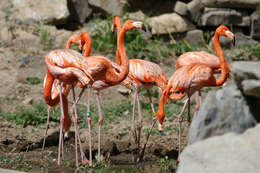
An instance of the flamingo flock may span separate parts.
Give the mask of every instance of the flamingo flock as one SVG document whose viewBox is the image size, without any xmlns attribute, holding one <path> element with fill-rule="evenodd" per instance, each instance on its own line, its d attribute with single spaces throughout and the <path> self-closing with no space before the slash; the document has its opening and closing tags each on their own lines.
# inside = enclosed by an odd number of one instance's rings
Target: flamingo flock
<svg viewBox="0 0 260 173">
<path fill-rule="evenodd" d="M 194 116 L 197 116 L 201 101 L 201 95 L 200 90 L 204 87 L 213 87 L 223 85 L 229 76 L 230 72 L 230 66 L 225 59 L 219 41 L 220 36 L 227 37 L 235 43 L 235 36 L 227 27 L 222 25 L 217 28 L 214 37 L 214 47 L 217 56 L 208 53 L 203 51 L 199 52 L 186 52 L 179 57 L 176 62 L 176 70 L 168 80 L 166 76 L 157 64 L 146 60 L 128 58 L 126 54 L 124 43 L 124 39 L 126 32 L 137 28 L 143 29 L 143 22 L 128 20 L 122 25 L 119 17 L 115 16 L 113 19 L 112 32 L 117 31 L 117 48 L 114 62 L 104 56 L 96 55 L 91 55 L 91 37 L 87 32 L 83 32 L 79 35 L 72 35 L 68 40 L 65 49 L 59 49 L 51 51 L 46 55 L 45 60 L 47 70 L 44 82 L 44 97 L 45 101 L 48 106 L 48 115 L 43 145 L 44 150 L 45 140 L 47 134 L 50 112 L 51 108 L 56 106 L 60 103 L 61 114 L 60 119 L 60 130 L 58 156 L 58 165 L 60 165 L 63 157 L 63 138 L 69 138 L 68 134 L 71 124 L 70 112 L 73 119 L 75 134 L 75 148 L 76 166 L 79 166 L 77 146 L 79 145 L 82 164 L 86 164 L 93 165 L 92 156 L 90 99 L 90 88 L 95 92 L 96 99 L 99 117 L 98 124 L 98 162 L 101 158 L 100 145 L 103 116 L 101 106 L 100 90 L 117 85 L 122 85 L 130 89 L 134 89 L 134 93 L 132 117 L 131 133 L 138 150 L 139 159 L 142 159 L 144 152 L 147 143 L 152 129 L 157 121 L 159 131 L 163 130 L 163 123 L 165 116 L 164 106 L 167 102 L 167 99 L 176 100 L 180 100 L 186 97 L 183 107 L 178 116 L 179 121 L 178 150 L 180 156 L 181 140 L 181 127 L 183 119 L 183 114 L 188 105 L 188 125 L 190 125 L 190 98 L 196 92 L 196 103 Z M 88 124 L 89 160 L 85 156 L 78 132 L 78 125 L 77 104 L 87 87 L 88 93 L 88 103 L 86 119 Z M 140 88 L 145 88 L 148 94 L 152 112 L 157 116 L 152 121 L 152 126 L 147 135 L 145 143 L 140 153 L 140 143 L 143 120 L 139 94 Z M 154 86 L 158 87 L 161 94 L 159 101 L 159 107 L 156 114 L 150 92 L 150 88 Z M 73 104 L 69 112 L 68 99 L 68 94 L 72 89 L 73 99 Z M 136 132 L 135 111 L 136 100 L 138 109 L 138 123 Z M 79 53 L 69 48 L 75 43 L 83 54 Z M 74 89 L 76 87 L 82 88 L 80 93 L 76 98 Z M 216 73 L 220 76 L 215 77 Z"/>
</svg>

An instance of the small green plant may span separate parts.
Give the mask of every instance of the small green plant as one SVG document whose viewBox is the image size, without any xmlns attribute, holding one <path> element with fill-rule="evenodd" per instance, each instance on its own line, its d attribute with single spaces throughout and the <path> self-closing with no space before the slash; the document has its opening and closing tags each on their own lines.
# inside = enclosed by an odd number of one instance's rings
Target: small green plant
<svg viewBox="0 0 260 173">
<path fill-rule="evenodd" d="M 247 45 L 243 46 L 240 50 L 235 52 L 232 56 L 232 59 L 235 60 L 259 60 L 260 58 L 260 43 L 256 43 L 255 45 Z"/>
<path fill-rule="evenodd" d="M 37 77 L 27 77 L 26 80 L 29 84 L 34 85 L 36 85 L 42 83 L 42 80 Z"/>
<path fill-rule="evenodd" d="M 153 128 L 151 132 L 151 135 L 160 134 L 160 133 L 157 129 Z M 150 128 L 143 128 L 143 133 L 147 134 L 149 132 Z"/>
<path fill-rule="evenodd" d="M 184 41 L 185 42 L 181 42 L 171 45 L 171 46 L 174 51 L 176 55 L 176 56 L 180 56 L 182 54 L 186 52 L 192 51 L 196 51 L 197 49 L 198 48 L 194 46 L 189 44 L 188 42 Z"/>
<path fill-rule="evenodd" d="M 160 171 L 163 172 L 168 172 L 170 163 L 170 159 L 169 161 L 168 156 L 164 156 L 166 157 L 160 159 L 159 161 L 160 167 Z"/>
<path fill-rule="evenodd" d="M 39 125 L 43 123 L 46 123 L 47 115 L 46 107 L 42 103 L 37 105 L 30 109 L 26 109 L 22 108 L 18 111 L 16 112 L 6 112 L 8 113 L 2 112 L 1 111 L 0 116 L 9 121 L 11 121 L 15 123 L 16 124 L 23 125 L 23 127 L 25 127 L 29 125 L 33 125 L 35 126 Z M 50 118 L 51 121 L 59 122 L 59 118 L 60 116 L 59 111 L 55 110 L 54 110 Z"/>
<path fill-rule="evenodd" d="M 3 154 L 5 155 L 0 155 L 0 163 L 20 163 L 24 162 L 24 155 L 19 155 L 14 157 L 10 156 Z"/>
<path fill-rule="evenodd" d="M 42 43 L 43 45 L 49 47 L 47 48 L 51 48 L 54 45 L 55 39 L 53 36 L 51 36 L 50 32 L 46 29 L 44 27 L 42 22 L 39 22 L 38 25 L 38 30 L 40 38 L 41 45 Z"/>
</svg>

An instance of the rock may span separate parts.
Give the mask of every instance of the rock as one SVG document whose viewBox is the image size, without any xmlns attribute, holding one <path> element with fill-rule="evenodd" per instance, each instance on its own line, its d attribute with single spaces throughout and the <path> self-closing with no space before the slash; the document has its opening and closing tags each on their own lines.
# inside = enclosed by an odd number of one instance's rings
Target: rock
<svg viewBox="0 0 260 173">
<path fill-rule="evenodd" d="M 238 135 L 240 134 L 229 133 L 222 136 L 213 137 L 209 139 L 202 141 L 196 143 L 185 148 L 180 157 L 180 161 L 179 165 L 177 169 L 177 173 L 191 173 L 189 172 L 208 173 L 244 173 L 246 172 L 255 173 L 259 172 L 260 166 L 259 162 L 260 148 L 260 140 L 259 136 L 260 130 L 260 124 L 254 128 L 248 129 L 245 133 Z"/>
<path fill-rule="evenodd" d="M 131 13 L 130 12 L 128 18 L 129 16 L 129 19 L 141 21 L 144 21 L 146 17 L 144 13 L 140 10 L 139 11 Z"/>
<path fill-rule="evenodd" d="M 193 45 L 199 46 L 203 45 L 204 41 L 203 40 L 203 31 L 201 30 L 196 30 L 198 29 L 194 30 L 188 31 L 184 39 L 185 40 L 190 44 Z"/>
<path fill-rule="evenodd" d="M 260 1 L 258 0 L 201 0 L 202 4 L 206 7 L 210 7 L 219 8 L 219 7 L 226 8 L 247 8 L 245 9 L 249 8 L 254 9 L 258 6 L 256 5 L 260 5 Z"/>
<path fill-rule="evenodd" d="M 242 18 L 242 22 L 238 24 L 236 24 L 236 26 L 247 27 L 251 26 L 250 25 L 250 16 L 243 16 Z"/>
<path fill-rule="evenodd" d="M 238 33 L 234 33 L 236 38 L 236 47 L 242 47 L 247 45 L 250 46 L 254 46 L 257 42 L 248 36 L 244 35 L 244 34 L 240 32 Z"/>
<path fill-rule="evenodd" d="M 198 113 L 198 115 L 193 118 L 189 132 L 189 136 L 188 143 L 192 144 L 196 142 L 210 137 L 224 134 L 230 132 L 243 133 L 247 129 L 254 126 L 256 124 L 256 120 L 250 111 L 249 107 L 246 102 L 246 101 L 241 92 L 235 85 L 232 85 L 217 91 L 213 91 L 209 92 L 205 99 L 204 98 L 203 103 Z"/>
<path fill-rule="evenodd" d="M 127 87 L 119 86 L 117 90 L 120 94 L 125 95 L 129 95 L 131 91 L 132 90 L 130 90 L 126 88 Z"/>
<path fill-rule="evenodd" d="M 29 97 L 30 98 L 27 98 L 24 100 L 23 101 L 24 104 L 33 104 L 33 100 L 34 102 L 33 98 Z"/>
<path fill-rule="evenodd" d="M 244 80 L 242 83 L 243 93 L 248 96 L 251 96 L 256 97 L 260 99 L 260 80 Z"/>
<path fill-rule="evenodd" d="M 40 0 L 13 0 L 14 9 L 12 14 L 14 19 L 18 19 L 28 23 L 42 21 L 49 24 L 60 24 L 65 23 L 66 20 L 69 16 L 69 12 L 67 6 L 67 0 L 48 0 L 44 1 Z"/>
<path fill-rule="evenodd" d="M 256 11 L 251 15 L 251 37 L 254 39 L 260 40 L 260 10 Z"/>
<path fill-rule="evenodd" d="M 147 23 L 152 29 L 152 34 L 163 34 L 176 33 L 183 32 L 194 29 L 195 27 L 194 25 L 184 18 L 175 13 L 167 13 L 169 14 L 165 14 L 158 16 L 149 18 L 147 21 Z"/>
<path fill-rule="evenodd" d="M 232 64 L 231 66 L 232 76 L 237 85 L 240 89 L 243 89 L 242 82 L 245 80 L 251 79 L 256 80 L 260 80 L 260 70 L 259 72 L 260 63 L 259 61 L 255 62 L 251 61 L 237 61 L 233 63 Z"/>
<path fill-rule="evenodd" d="M 110 1 L 106 0 L 89 0 L 89 4 L 94 7 L 99 9 L 100 10 L 104 11 L 109 14 L 114 15 L 122 16 L 121 15 L 123 14 L 123 10 L 126 4 L 126 1 L 124 0 L 108 0 Z"/>
<path fill-rule="evenodd" d="M 201 0 L 194 0 L 190 2 L 187 5 L 187 6 L 191 20 L 195 23 L 197 23 L 203 11 L 203 5 L 201 4 Z"/>
<path fill-rule="evenodd" d="M 229 25 L 234 24 L 232 25 L 237 25 L 243 22 L 242 19 L 242 14 L 239 12 L 235 10 L 227 9 L 219 9 L 214 8 L 210 9 L 206 9 L 200 18 L 198 22 L 198 25 L 201 26 L 218 26 L 223 24 L 224 25 Z"/>
<path fill-rule="evenodd" d="M 80 23 L 84 23 L 87 17 L 92 13 L 92 9 L 90 8 L 88 4 L 88 0 L 68 0 L 68 7 L 70 12 L 70 16 L 72 19 L 72 20 Z"/>
<path fill-rule="evenodd" d="M 180 1 L 178 1 L 175 3 L 174 10 L 175 12 L 180 15 L 185 16 L 188 14 L 188 9 L 187 4 Z"/>
<path fill-rule="evenodd" d="M 19 68 L 26 67 L 24 66 L 30 62 L 30 61 L 28 57 L 23 57 L 20 62 Z"/>
<path fill-rule="evenodd" d="M 4 169 L 0 168 L 0 173 L 24 173 L 26 172 L 12 170 L 6 169 Z"/>
</svg>

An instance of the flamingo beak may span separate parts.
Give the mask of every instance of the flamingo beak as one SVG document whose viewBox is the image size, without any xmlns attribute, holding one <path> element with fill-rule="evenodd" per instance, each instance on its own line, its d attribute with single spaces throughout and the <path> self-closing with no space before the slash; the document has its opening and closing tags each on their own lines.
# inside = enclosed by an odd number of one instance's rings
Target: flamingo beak
<svg viewBox="0 0 260 173">
<path fill-rule="evenodd" d="M 143 23 L 138 21 L 134 22 L 133 21 L 133 25 L 134 27 L 142 29 L 142 27 Z"/>
<path fill-rule="evenodd" d="M 231 40 L 232 40 L 233 45 L 235 46 L 236 39 L 235 38 L 234 34 L 230 31 L 224 31 L 227 37 Z"/>
<path fill-rule="evenodd" d="M 233 46 L 235 46 L 236 40 L 234 35 L 233 39 L 232 44 L 233 42 Z"/>
</svg>

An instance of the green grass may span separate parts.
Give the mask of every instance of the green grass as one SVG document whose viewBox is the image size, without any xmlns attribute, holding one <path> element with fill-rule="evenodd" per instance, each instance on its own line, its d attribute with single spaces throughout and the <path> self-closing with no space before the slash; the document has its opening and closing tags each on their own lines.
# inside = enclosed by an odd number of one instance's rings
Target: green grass
<svg viewBox="0 0 260 173">
<path fill-rule="evenodd" d="M 29 84 L 34 85 L 36 85 L 42 83 L 42 80 L 37 77 L 27 77 L 26 80 Z"/>
<path fill-rule="evenodd" d="M 236 53 L 231 56 L 232 60 L 260 60 L 260 43 L 256 43 L 255 45 L 246 45 L 241 48 L 240 49 L 239 51 L 235 52 Z"/>
<path fill-rule="evenodd" d="M 37 105 L 36 106 L 35 104 L 33 108 L 29 109 L 22 108 L 19 110 L 15 112 L 6 112 L 8 113 L 2 112 L 1 111 L 0 116 L 7 120 L 19 125 L 21 125 L 24 127 L 28 126 L 29 125 L 37 126 L 41 124 L 46 123 L 47 117 L 47 111 L 45 106 L 46 105 L 42 103 Z M 59 122 L 59 116 L 60 118 L 59 111 L 55 110 L 54 110 L 50 118 L 51 121 Z"/>
<path fill-rule="evenodd" d="M 40 22 L 38 24 L 38 30 L 40 38 L 40 40 L 41 44 L 42 44 L 48 48 L 49 48 L 49 49 L 53 47 L 55 41 L 55 37 L 52 36 L 49 31 L 46 28 L 45 29 L 43 24 L 44 23 Z"/>
<path fill-rule="evenodd" d="M 197 50 L 196 46 L 192 46 L 186 42 L 182 42 L 173 44 L 167 43 L 161 38 L 155 35 L 152 39 L 147 39 L 144 34 L 143 34 L 138 30 L 133 30 L 126 33 L 125 38 L 125 46 L 127 55 L 130 59 L 135 58 L 144 59 L 155 62 L 158 62 L 165 58 L 172 56 L 174 53 L 178 56 L 184 52 Z M 116 42 L 117 32 L 113 34 L 111 30 L 112 22 L 112 17 L 108 17 L 106 20 L 101 22 L 101 19 L 97 19 L 93 20 L 94 24 L 96 27 L 95 33 L 92 34 L 92 46 L 94 51 L 100 52 L 111 58 L 115 58 L 116 47 L 117 41 Z M 122 21 L 122 23 L 124 22 L 126 21 Z"/>
</svg>

